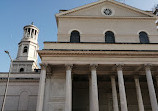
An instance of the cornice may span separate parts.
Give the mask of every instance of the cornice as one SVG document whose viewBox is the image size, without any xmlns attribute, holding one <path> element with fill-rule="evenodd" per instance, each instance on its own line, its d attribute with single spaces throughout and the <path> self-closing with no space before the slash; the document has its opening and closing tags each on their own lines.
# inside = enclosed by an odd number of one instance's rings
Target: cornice
<svg viewBox="0 0 158 111">
<path fill-rule="evenodd" d="M 77 12 L 77 11 L 85 9 L 96 5 L 101 4 L 108 1 L 109 2 L 113 4 L 127 8 L 136 12 L 138 12 L 142 14 L 146 15 L 150 17 L 157 17 L 155 15 L 148 12 L 146 12 L 137 8 L 130 6 L 126 4 L 123 4 L 119 2 L 112 0 L 100 0 L 89 4 L 78 7 L 64 12 L 56 14 L 56 18 L 58 18 L 60 16 L 64 16 L 71 13 Z"/>
<path fill-rule="evenodd" d="M 99 57 L 103 56 L 110 57 L 126 57 L 124 56 L 130 57 L 128 56 L 133 57 L 150 57 L 157 58 L 158 56 L 158 51 L 87 51 L 89 50 L 85 51 L 81 51 L 83 50 L 78 51 L 62 50 L 39 50 L 38 52 L 40 57 L 75 57 L 73 56 L 78 57 L 92 57 L 96 56 Z"/>
<path fill-rule="evenodd" d="M 17 79 L 10 79 L 10 82 L 23 82 L 21 83 L 27 82 L 31 83 L 32 82 L 39 82 L 40 78 L 38 79 L 26 79 L 21 78 Z M 6 82 L 8 80 L 6 79 L 2 79 L 1 78 L 0 83 Z M 11 83 L 10 86 L 12 86 Z M 19 85 L 20 84 L 16 85 L 19 86 Z M 14 84 L 14 86 L 15 86 L 15 85 Z"/>
<path fill-rule="evenodd" d="M 39 46 L 37 41 L 37 43 L 36 43 L 30 40 L 26 41 L 28 40 L 22 40 L 17 44 L 19 45 L 26 42 L 29 43 L 31 43 L 35 45 Z"/>
<path fill-rule="evenodd" d="M 22 79 L 27 79 L 25 80 L 30 79 L 30 80 L 35 79 L 39 79 L 40 78 L 40 74 L 38 73 L 34 74 L 36 73 L 27 73 L 29 74 L 25 73 L 26 74 L 18 73 L 11 73 L 10 76 L 11 79 L 19 78 Z M 0 73 L 0 78 L 3 78 L 4 79 L 8 77 L 8 73 Z"/>
<path fill-rule="evenodd" d="M 153 20 L 157 20 L 157 18 L 155 17 L 132 17 L 134 16 L 129 17 L 125 17 L 113 16 L 108 17 L 102 16 L 78 16 L 72 15 L 74 16 L 68 15 L 64 15 L 66 16 L 60 16 L 57 18 L 69 18 L 82 19 L 142 19 Z"/>
</svg>

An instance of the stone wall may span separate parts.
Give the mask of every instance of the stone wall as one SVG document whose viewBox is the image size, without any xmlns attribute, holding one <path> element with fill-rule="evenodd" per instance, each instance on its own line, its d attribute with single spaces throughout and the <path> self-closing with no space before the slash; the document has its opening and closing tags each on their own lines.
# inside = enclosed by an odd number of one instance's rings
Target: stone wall
<svg viewBox="0 0 158 111">
<path fill-rule="evenodd" d="M 38 91 L 39 79 L 40 78 L 29 78 L 30 77 L 29 74 L 27 78 L 27 75 L 26 78 L 15 78 L 11 77 L 10 80 L 8 90 L 7 96 L 6 98 L 5 111 L 36 111 L 36 107 Z M 2 102 L 4 97 L 4 93 L 6 85 L 7 79 L 3 78 L 1 78 L 0 81 L 0 109 L 2 106 Z"/>
</svg>

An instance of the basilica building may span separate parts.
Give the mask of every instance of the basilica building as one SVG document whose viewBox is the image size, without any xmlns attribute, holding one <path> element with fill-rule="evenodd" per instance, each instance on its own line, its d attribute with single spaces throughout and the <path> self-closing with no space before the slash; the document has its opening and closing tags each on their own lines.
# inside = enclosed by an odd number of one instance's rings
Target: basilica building
<svg viewBox="0 0 158 111">
<path fill-rule="evenodd" d="M 60 13 L 56 14 L 56 18 L 58 30 L 58 38 L 57 42 L 48 41 L 44 43 L 44 47 L 42 50 L 38 50 L 38 42 L 37 42 L 39 30 L 37 27 L 32 24 L 24 27 L 24 36 L 20 42 L 17 57 L 12 63 L 10 85 L 6 102 L 5 111 L 158 111 L 157 97 L 158 93 L 158 19 L 157 15 L 158 9 L 154 10 L 154 12 L 150 11 L 144 11 L 113 0 L 98 0 L 98 1 L 76 8 L 69 10 L 60 10 Z M 0 73 L 0 101 L 2 101 L 4 92 L 7 75 L 7 73 Z M 37 51 L 41 61 L 40 65 L 42 69 L 38 69 L 37 60 Z"/>
</svg>

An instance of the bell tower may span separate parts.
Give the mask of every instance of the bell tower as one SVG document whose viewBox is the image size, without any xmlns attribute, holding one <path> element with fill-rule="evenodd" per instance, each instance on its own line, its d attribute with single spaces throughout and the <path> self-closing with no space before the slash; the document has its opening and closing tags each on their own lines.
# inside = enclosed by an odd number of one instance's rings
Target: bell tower
<svg viewBox="0 0 158 111">
<path fill-rule="evenodd" d="M 14 60 L 12 66 L 12 70 L 10 71 L 15 72 L 31 72 L 35 70 L 33 69 L 38 69 L 37 62 L 38 57 L 37 50 L 39 49 L 38 42 L 38 37 L 39 29 L 31 23 L 31 25 L 27 25 L 23 27 L 24 32 L 23 37 L 18 45 L 19 47 L 18 46 L 18 51 L 16 60 Z"/>
</svg>

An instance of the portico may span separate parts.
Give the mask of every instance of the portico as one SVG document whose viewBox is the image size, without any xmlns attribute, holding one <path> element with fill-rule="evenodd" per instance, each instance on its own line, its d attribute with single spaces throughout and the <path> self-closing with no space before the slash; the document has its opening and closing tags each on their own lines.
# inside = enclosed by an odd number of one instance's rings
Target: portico
<svg viewBox="0 0 158 111">
<path fill-rule="evenodd" d="M 105 109 L 109 111 L 121 111 L 136 110 L 143 111 L 144 107 L 149 108 L 151 107 L 154 111 L 157 105 L 157 100 L 151 99 L 156 97 L 155 89 L 154 84 L 156 85 L 156 80 L 154 79 L 153 81 L 152 76 L 156 77 L 157 75 L 157 65 L 145 64 L 90 64 L 47 64 L 47 73 L 50 74 L 50 69 L 52 69 L 53 70 L 52 77 L 61 74 L 61 68 L 63 73 L 64 71 L 65 73 L 65 95 L 64 97 L 65 103 L 64 107 L 65 111 L 75 111 L 79 110 L 86 111 L 95 111 L 100 109 L 102 111 Z M 147 103 L 143 101 L 142 97 L 142 93 L 146 94 L 147 93 L 148 95 L 145 100 L 149 98 L 151 100 L 147 100 L 150 102 L 151 106 L 147 105 Z M 79 105 L 82 100 L 86 104 L 81 108 L 79 109 L 75 106 Z M 153 86 L 149 88 L 146 86 L 149 85 L 149 84 Z M 74 96 L 77 95 L 82 95 L 83 94 L 83 96 L 77 97 Z M 80 93 L 75 91 L 81 91 L 82 94 L 81 94 Z M 76 84 L 81 84 L 79 86 Z M 133 99 L 131 102 L 131 98 Z M 131 92 L 132 89 L 132 94 Z M 149 90 L 149 95 L 148 93 Z"/>
<path fill-rule="evenodd" d="M 156 91 L 158 88 L 157 84 L 158 82 L 156 78 L 158 77 L 157 66 L 158 68 L 158 58 L 157 60 L 158 53 L 156 49 L 150 50 L 149 48 L 155 47 L 156 44 L 137 44 L 137 48 L 134 44 L 109 44 L 109 47 L 105 44 L 99 43 L 78 43 L 74 48 L 72 43 L 61 43 L 45 42 L 44 50 L 38 51 L 39 54 L 42 59 L 42 64 L 44 64 L 46 72 L 46 84 L 45 86 L 47 90 L 45 94 L 41 93 L 41 98 L 46 98 L 42 101 L 44 101 L 44 108 L 46 111 L 50 109 L 57 110 L 63 109 L 65 111 L 106 111 L 147 111 L 145 110 L 153 111 L 157 111 L 157 102 Z M 125 47 L 122 51 L 118 49 L 124 46 Z M 97 48 L 94 47 L 95 44 L 100 46 Z M 41 71 L 41 75 L 42 77 L 44 71 Z M 39 85 L 45 84 L 45 81 Z M 42 103 L 36 106 L 42 106 Z M 42 111 L 41 109 L 36 111 Z M 144 51 L 142 48 L 143 45 Z M 53 47 L 53 49 L 50 48 Z M 73 49 L 70 48 L 73 47 Z"/>
</svg>

